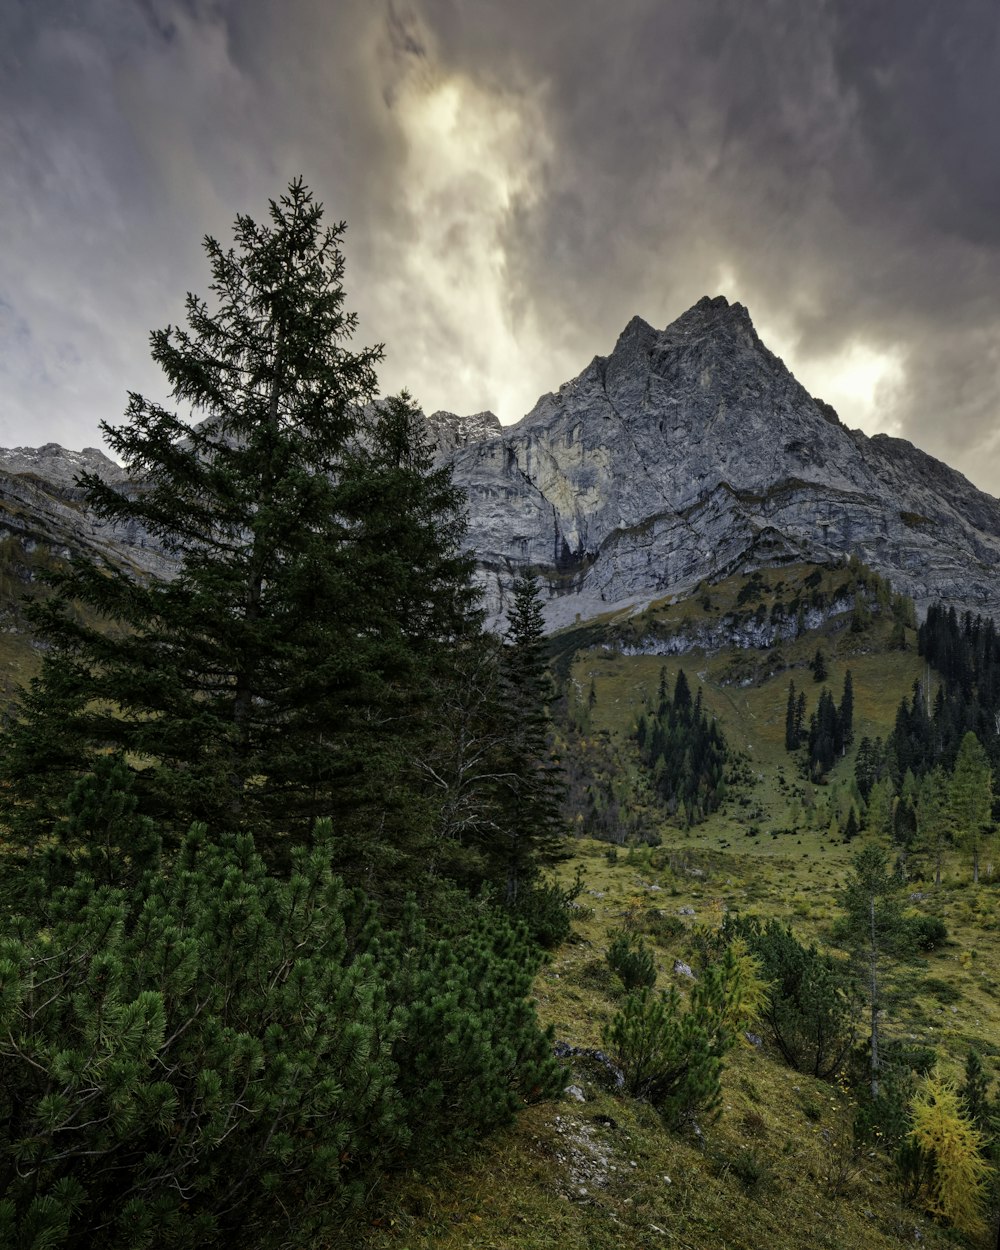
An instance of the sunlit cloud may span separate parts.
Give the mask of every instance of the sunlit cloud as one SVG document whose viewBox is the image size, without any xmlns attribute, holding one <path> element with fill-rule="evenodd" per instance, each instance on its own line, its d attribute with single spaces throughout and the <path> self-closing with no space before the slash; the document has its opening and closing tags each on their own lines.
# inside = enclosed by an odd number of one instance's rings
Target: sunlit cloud
<svg viewBox="0 0 1000 1250">
<path fill-rule="evenodd" d="M 821 358 L 797 360 L 792 363 L 793 372 L 812 394 L 820 397 L 833 406 L 844 423 L 853 428 L 860 428 L 868 434 L 885 433 L 898 436 L 903 429 L 896 402 L 903 391 L 906 379 L 903 354 L 897 350 L 880 349 L 856 340 L 850 342 L 835 354 Z"/>
<path fill-rule="evenodd" d="M 400 307 L 410 304 L 414 314 L 408 333 L 394 335 L 382 379 L 388 390 L 407 385 L 427 410 L 442 408 L 463 413 L 490 407 L 505 423 L 521 418 L 538 398 L 538 377 L 546 377 L 553 388 L 582 362 L 554 357 L 529 305 L 520 302 L 509 281 L 503 235 L 513 217 L 534 203 L 550 151 L 539 96 L 488 89 L 460 76 L 435 76 L 422 67 L 397 88 L 390 104 L 405 144 L 405 159 L 397 181 L 404 190 L 410 226 L 409 240 L 390 283 L 384 285 L 376 314 L 400 324 Z"/>
</svg>

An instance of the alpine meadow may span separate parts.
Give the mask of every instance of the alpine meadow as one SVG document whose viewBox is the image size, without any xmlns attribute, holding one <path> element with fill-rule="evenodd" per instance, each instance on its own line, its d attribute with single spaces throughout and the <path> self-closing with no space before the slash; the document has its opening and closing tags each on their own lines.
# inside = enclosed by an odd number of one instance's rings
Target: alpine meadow
<svg viewBox="0 0 1000 1250">
<path fill-rule="evenodd" d="M 380 397 L 381 346 L 359 347 L 345 291 L 344 233 L 298 177 L 260 221 L 239 215 L 228 247 L 207 236 L 208 294 L 187 294 L 183 320 L 149 336 L 173 408 L 131 392 L 122 424 L 101 426 L 111 458 L 57 447 L 0 449 L 0 1246 L 21 1250 L 242 1247 L 246 1250 L 533 1250 L 990 1248 L 1000 1244 L 1000 990 L 995 826 L 1000 815 L 1000 503 L 904 440 L 850 430 L 763 345 L 743 305 L 706 296 L 661 332 L 633 317 L 614 346 L 509 428 L 490 414 L 425 413 L 409 392 Z"/>
</svg>

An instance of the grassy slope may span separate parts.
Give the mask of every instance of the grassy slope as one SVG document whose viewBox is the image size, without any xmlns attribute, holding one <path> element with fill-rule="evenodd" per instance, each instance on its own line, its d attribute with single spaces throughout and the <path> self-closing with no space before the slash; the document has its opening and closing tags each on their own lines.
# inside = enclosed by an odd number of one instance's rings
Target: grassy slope
<svg viewBox="0 0 1000 1250">
<path fill-rule="evenodd" d="M 652 1109 L 609 1092 L 595 1066 L 576 1059 L 567 1077 L 585 1097 L 529 1107 L 515 1127 L 497 1134 L 457 1164 L 407 1179 L 360 1239 L 366 1247 L 521 1248 L 685 1247 L 689 1250 L 792 1250 L 807 1246 L 841 1249 L 955 1245 L 949 1234 L 899 1201 L 890 1165 L 877 1154 L 852 1154 L 850 1094 L 795 1072 L 767 1049 L 743 1044 L 727 1060 L 724 1107 L 719 1123 L 707 1128 L 703 1146 L 664 1131 Z M 887 625 L 856 635 L 832 624 L 781 649 L 788 670 L 751 687 L 727 684 L 736 669 L 769 667 L 763 655 L 695 654 L 666 661 L 670 681 L 681 663 L 734 744 L 750 754 L 756 779 L 747 809 L 735 803 L 690 833 L 662 822 L 662 848 L 620 851 L 617 863 L 608 863 L 605 844 L 581 839 L 559 874 L 568 880 L 581 862 L 588 882 L 574 936 L 539 975 L 536 991 L 540 1015 L 560 1039 L 579 1047 L 596 1047 L 619 999 L 603 958 L 613 929 L 657 915 L 683 916 L 685 929 L 656 948 L 659 986 L 670 983 L 675 958 L 690 959 L 690 926 L 717 923 L 726 907 L 789 920 L 800 936 L 825 941 L 852 850 L 828 832 L 824 806 L 832 795 L 847 801 L 851 758 L 838 765 L 825 788 L 804 784 L 783 745 L 788 676 L 806 691 L 811 711 L 820 692 L 805 665 L 821 644 L 831 660 L 829 684 L 838 700 L 847 666 L 854 674 L 856 737 L 889 731 L 899 702 L 922 670 L 914 651 L 886 651 Z M 946 919 L 952 940 L 939 952 L 896 965 L 886 1020 L 887 1033 L 936 1046 L 946 1067 L 957 1072 L 973 1042 L 995 1077 L 1000 1068 L 1000 973 L 988 957 L 996 927 L 996 893 L 988 885 L 973 893 L 965 865 L 955 860 L 940 891 L 914 904 Z M 655 692 L 662 658 L 617 658 L 594 645 L 573 657 L 569 671 L 582 695 L 596 685 L 591 731 L 621 736 L 630 728 L 645 691 Z M 711 590 L 716 604 L 737 593 L 736 581 Z M 702 610 L 689 605 L 657 605 L 661 615 Z M 804 791 L 818 808 L 807 830 L 808 806 L 793 790 Z M 598 630 L 588 628 L 577 640 L 594 644 Z M 794 822 L 801 832 L 768 836 Z"/>
</svg>

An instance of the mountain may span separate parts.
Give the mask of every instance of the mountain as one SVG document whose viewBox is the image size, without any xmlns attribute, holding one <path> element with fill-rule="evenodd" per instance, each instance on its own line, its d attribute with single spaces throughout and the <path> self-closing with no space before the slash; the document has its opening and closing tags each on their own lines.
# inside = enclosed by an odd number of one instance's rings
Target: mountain
<svg viewBox="0 0 1000 1250">
<path fill-rule="evenodd" d="M 778 358 L 762 344 L 743 305 L 706 297 L 661 332 L 636 317 L 626 326 L 610 356 L 596 358 L 573 380 L 544 396 L 520 423 L 504 429 L 491 413 L 463 419 L 436 412 L 428 420 L 470 499 L 470 537 L 496 608 L 511 569 L 530 564 L 550 585 L 549 623 L 556 625 L 659 595 L 689 592 L 699 581 L 788 560 L 824 561 L 853 553 L 923 607 L 937 598 L 980 612 L 1000 613 L 1000 501 L 976 489 L 964 477 L 903 440 L 846 429 L 830 406 L 810 396 Z"/>
<path fill-rule="evenodd" d="M 518 424 L 504 428 L 489 411 L 465 417 L 438 411 L 427 419 L 441 459 L 453 462 L 456 481 L 469 493 L 469 537 L 492 611 L 500 613 L 513 573 L 525 567 L 536 571 L 548 586 L 550 627 L 668 594 L 685 595 L 702 581 L 789 561 L 823 562 L 853 553 L 923 608 L 936 598 L 978 612 L 1000 615 L 1000 501 L 978 490 L 964 477 L 903 440 L 846 429 L 830 406 L 812 397 L 760 340 L 744 307 L 720 297 L 703 299 L 661 332 L 636 317 L 625 327 L 609 357 L 596 357 L 577 377 L 541 399 Z M 0 451 L 0 533 L 28 552 L 41 543 L 61 555 L 88 548 L 125 561 L 139 572 L 169 573 L 172 561 L 143 534 L 102 528 L 85 515 L 73 478 L 85 468 L 138 490 L 118 466 L 92 448 L 78 454 L 52 445 Z"/>
</svg>

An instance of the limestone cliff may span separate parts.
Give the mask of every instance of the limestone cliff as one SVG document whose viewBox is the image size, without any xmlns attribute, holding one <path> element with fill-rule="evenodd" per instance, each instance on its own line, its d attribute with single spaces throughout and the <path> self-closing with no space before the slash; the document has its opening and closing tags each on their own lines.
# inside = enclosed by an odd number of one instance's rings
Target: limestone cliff
<svg viewBox="0 0 1000 1250">
<path fill-rule="evenodd" d="M 542 398 L 522 421 L 506 428 L 488 411 L 464 418 L 438 411 L 426 419 L 441 460 L 448 460 L 469 498 L 469 538 L 493 614 L 502 612 L 506 587 L 517 570 L 530 567 L 547 585 L 549 623 L 555 626 L 657 596 L 687 593 L 700 581 L 789 559 L 823 561 L 854 553 L 923 608 L 935 598 L 1000 617 L 1000 501 L 977 490 L 964 477 L 902 440 L 847 430 L 830 407 L 810 395 L 759 339 L 744 306 L 706 297 L 661 332 L 634 317 L 608 357 L 597 357 L 574 379 Z M 75 474 L 95 470 L 129 490 L 142 488 L 93 448 L 79 454 L 51 445 L 0 451 L 0 532 L 20 543 L 46 542 L 62 554 L 86 548 L 125 560 L 134 568 L 169 576 L 171 561 L 145 535 L 101 528 L 83 513 Z"/>
<path fill-rule="evenodd" d="M 549 620 L 554 625 L 659 595 L 687 592 L 702 580 L 790 558 L 820 561 L 854 553 L 923 607 L 938 598 L 978 611 L 1000 614 L 1000 502 L 974 488 L 964 477 L 902 440 L 847 430 L 830 407 L 812 398 L 759 339 L 744 306 L 706 297 L 662 332 L 635 318 L 624 329 L 610 357 L 596 357 L 579 376 L 543 398 L 514 426 L 483 425 L 480 435 L 450 440 L 447 414 L 435 414 L 432 425 L 470 498 L 470 543 L 479 558 L 493 605 L 498 607 L 510 571 L 526 564 L 538 569 L 550 587 Z"/>
</svg>

